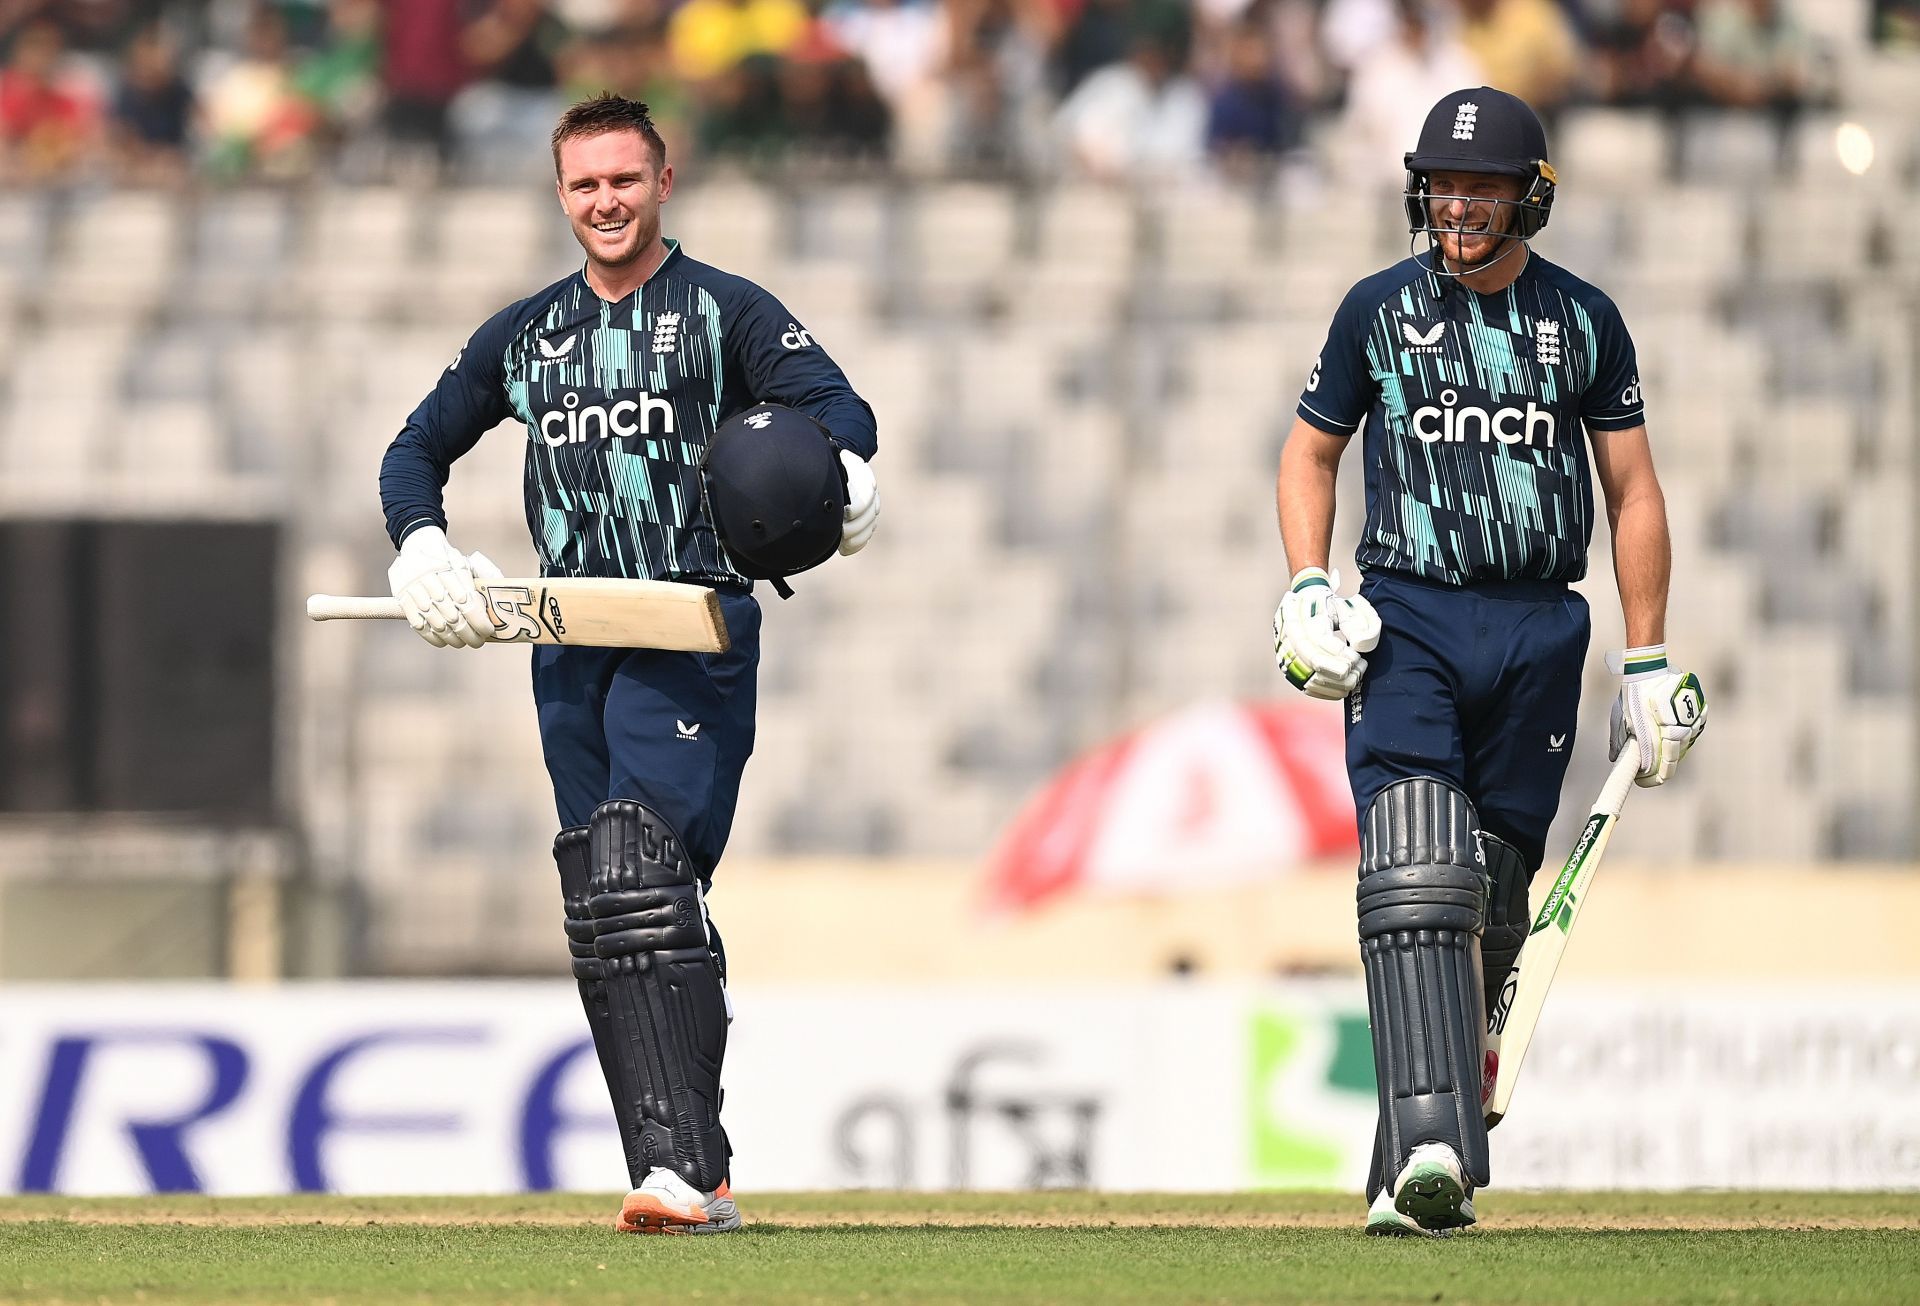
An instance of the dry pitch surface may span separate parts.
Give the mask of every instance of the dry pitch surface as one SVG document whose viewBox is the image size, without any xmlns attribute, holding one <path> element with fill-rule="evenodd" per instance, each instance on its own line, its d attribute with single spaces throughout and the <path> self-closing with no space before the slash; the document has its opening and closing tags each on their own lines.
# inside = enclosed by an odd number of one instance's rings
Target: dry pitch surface
<svg viewBox="0 0 1920 1306">
<path fill-rule="evenodd" d="M 1493 1194 L 1485 1195 L 1478 1229 L 1445 1242 L 1364 1239 L 1356 1198 L 1315 1194 L 1201 1196 L 1052 1194 L 787 1194 L 743 1197 L 747 1229 L 721 1238 L 636 1238 L 611 1231 L 614 1197 L 0 1199 L 0 1303 L 304 1302 L 798 1303 L 803 1302 L 1412 1302 L 1920 1302 L 1920 1194 Z"/>
</svg>

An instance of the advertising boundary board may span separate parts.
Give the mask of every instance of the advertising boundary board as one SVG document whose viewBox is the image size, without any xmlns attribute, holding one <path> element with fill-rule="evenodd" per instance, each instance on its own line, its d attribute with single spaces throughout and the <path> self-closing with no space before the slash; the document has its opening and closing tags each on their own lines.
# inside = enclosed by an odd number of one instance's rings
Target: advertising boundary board
<svg viewBox="0 0 1920 1306">
<path fill-rule="evenodd" d="M 1089 1187 L 1112 1190 L 1358 1189 L 1364 1180 L 1375 1106 L 1363 992 L 1346 980 L 1258 984 L 947 986 L 893 990 L 824 986 L 739 989 L 725 1080 L 737 1189 Z M 6 1192 L 413 1193 L 616 1190 L 625 1183 L 610 1114 L 571 984 L 535 981 L 221 985 L 8 986 L 0 1000 L 0 1185 Z M 1744 985 L 1556 988 L 1509 1117 L 1493 1137 L 1495 1184 L 1537 1188 L 1920 1188 L 1920 989 Z"/>
</svg>

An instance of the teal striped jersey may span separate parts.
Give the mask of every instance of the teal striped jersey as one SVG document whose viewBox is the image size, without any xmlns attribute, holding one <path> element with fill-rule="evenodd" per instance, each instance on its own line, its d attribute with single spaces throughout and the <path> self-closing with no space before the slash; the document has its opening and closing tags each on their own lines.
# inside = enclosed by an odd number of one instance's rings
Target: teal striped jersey
<svg viewBox="0 0 1920 1306">
<path fill-rule="evenodd" d="M 1587 440 L 1645 423 L 1634 346 L 1614 303 L 1594 287 L 1530 251 L 1520 276 L 1504 291 L 1485 296 L 1431 272 L 1426 255 L 1408 259 L 1353 286 L 1337 313 L 1299 401 L 1298 416 L 1322 431 L 1346 437 L 1362 429 L 1367 521 L 1355 560 L 1363 571 L 1390 570 L 1457 585 L 1504 579 L 1575 580 L 1585 575 L 1594 508 Z"/>
<path fill-rule="evenodd" d="M 453 463 L 499 422 L 517 418 L 526 440 L 523 483 L 526 514 L 543 575 L 621 577 L 747 586 L 726 555 L 708 513 L 701 466 L 709 438 L 718 424 L 755 403 L 780 403 L 816 418 L 840 447 L 869 459 L 876 451 L 875 416 L 809 332 L 764 288 L 687 257 L 669 240 L 667 256 L 646 283 L 618 301 L 602 300 L 580 271 L 498 312 L 474 333 L 388 448 L 379 482 L 388 531 L 395 544 L 424 522 L 446 527 L 441 494 Z"/>
</svg>

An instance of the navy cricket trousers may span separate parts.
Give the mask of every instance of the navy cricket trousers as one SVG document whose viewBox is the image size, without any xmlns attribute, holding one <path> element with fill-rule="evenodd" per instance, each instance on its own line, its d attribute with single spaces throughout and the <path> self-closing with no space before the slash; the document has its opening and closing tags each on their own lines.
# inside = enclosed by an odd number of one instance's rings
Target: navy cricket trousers
<svg viewBox="0 0 1920 1306">
<path fill-rule="evenodd" d="M 1514 846 L 1531 872 L 1540 866 L 1574 744 L 1580 691 L 1591 623 L 1585 598 L 1559 582 L 1510 581 L 1458 587 L 1396 573 L 1373 572 L 1359 588 L 1379 613 L 1383 632 L 1362 684 L 1347 700 L 1347 764 L 1359 821 L 1382 789 L 1403 779 L 1426 775 L 1454 785 L 1473 802 L 1482 829 Z"/>
<path fill-rule="evenodd" d="M 600 803 L 616 799 L 640 801 L 672 826 L 703 882 L 710 879 L 725 847 L 736 808 L 742 774 L 753 747 L 761 611 L 750 592 L 719 592 L 732 647 L 721 654 L 538 645 L 533 648 L 532 679 L 544 754 L 562 827 L 584 826 Z"/>
</svg>

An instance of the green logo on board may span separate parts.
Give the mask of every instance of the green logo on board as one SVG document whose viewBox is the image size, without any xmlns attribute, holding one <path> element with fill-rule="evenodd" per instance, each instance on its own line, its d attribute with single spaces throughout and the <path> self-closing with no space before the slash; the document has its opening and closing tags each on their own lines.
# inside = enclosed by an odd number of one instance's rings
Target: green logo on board
<svg viewBox="0 0 1920 1306">
<path fill-rule="evenodd" d="M 1255 1010 L 1249 1029 L 1248 1121 L 1252 1178 L 1256 1184 L 1274 1187 L 1330 1187 L 1350 1182 L 1344 1164 L 1351 1140 L 1331 1134 L 1314 1117 L 1326 1094 L 1370 1103 L 1376 1095 L 1370 1034 L 1364 1014 L 1329 1013 L 1322 1015 L 1276 1010 Z"/>
</svg>

